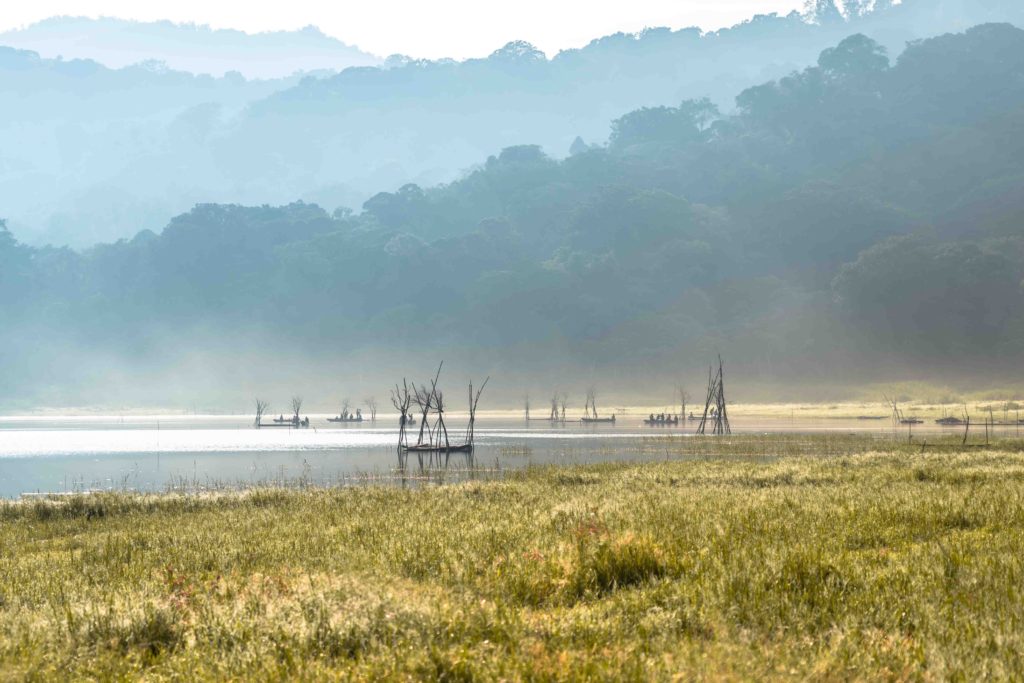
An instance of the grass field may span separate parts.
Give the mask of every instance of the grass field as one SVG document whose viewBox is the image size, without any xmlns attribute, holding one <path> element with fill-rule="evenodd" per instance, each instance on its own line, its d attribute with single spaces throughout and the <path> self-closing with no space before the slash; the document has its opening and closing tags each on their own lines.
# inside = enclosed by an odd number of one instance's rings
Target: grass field
<svg viewBox="0 0 1024 683">
<path fill-rule="evenodd" d="M 533 469 L 508 474 L 501 480 L 436 487 L 263 490 L 202 496 L 108 494 L 0 505 L 0 679 L 275 679 L 374 678 L 451 680 L 832 679 L 966 680 L 1024 678 L 1024 464 L 1021 443 L 1004 442 L 989 450 L 900 446 L 850 455 L 727 456 L 647 464 Z"/>
</svg>

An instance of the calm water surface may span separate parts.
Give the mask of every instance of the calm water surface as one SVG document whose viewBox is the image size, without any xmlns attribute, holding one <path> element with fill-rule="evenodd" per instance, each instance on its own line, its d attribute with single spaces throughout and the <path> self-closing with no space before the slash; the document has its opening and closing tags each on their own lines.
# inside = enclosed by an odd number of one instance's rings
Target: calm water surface
<svg viewBox="0 0 1024 683">
<path fill-rule="evenodd" d="M 117 489 L 146 491 L 306 481 L 317 484 L 396 480 L 397 421 L 393 416 L 357 425 L 332 425 L 322 416 L 311 416 L 311 429 L 252 429 L 250 416 L 31 417 L 0 417 L 0 497 L 11 498 L 27 493 Z M 585 426 L 575 422 L 554 426 L 545 421 L 478 419 L 473 464 L 477 474 L 544 463 L 583 463 L 630 459 L 665 459 L 670 441 L 693 433 L 696 423 L 681 424 L 678 428 L 644 427 L 641 415 L 625 415 L 614 425 Z M 732 419 L 734 433 L 781 432 L 795 433 L 836 432 L 891 433 L 890 421 L 751 419 Z M 468 470 L 465 456 L 453 455 L 449 468 L 455 473 Z M 450 420 L 454 442 L 460 439 L 465 422 L 456 416 Z"/>
</svg>

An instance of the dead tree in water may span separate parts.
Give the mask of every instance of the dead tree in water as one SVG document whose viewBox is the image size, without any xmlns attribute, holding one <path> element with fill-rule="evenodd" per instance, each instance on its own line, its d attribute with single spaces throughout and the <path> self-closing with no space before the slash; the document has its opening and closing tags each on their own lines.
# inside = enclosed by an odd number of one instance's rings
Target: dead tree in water
<svg viewBox="0 0 1024 683">
<path fill-rule="evenodd" d="M 432 443 L 433 432 L 429 424 L 429 415 L 434 405 L 434 396 L 436 392 L 436 385 L 443 365 L 443 361 L 439 366 L 437 373 L 431 384 L 431 389 L 427 390 L 426 386 L 417 387 L 413 384 L 413 399 L 417 404 L 421 412 L 420 423 L 420 427 L 417 439 L 417 445 L 424 445 L 424 432 L 426 429 L 428 436 L 428 441 Z"/>
<path fill-rule="evenodd" d="M 596 391 L 591 387 L 587 392 L 586 402 L 584 412 L 584 419 L 598 419 L 598 414 L 596 408 Z"/>
<path fill-rule="evenodd" d="M 418 388 L 414 386 L 413 399 L 421 410 L 420 427 L 416 445 L 412 448 L 427 453 L 432 464 L 435 451 L 441 450 L 441 439 L 442 433 L 444 438 L 444 450 L 450 450 L 450 444 L 443 414 L 443 397 L 436 387 L 443 365 L 443 361 L 439 366 L 438 370 L 428 390 L 427 385 L 422 385 Z M 437 415 L 433 427 L 430 423 L 430 415 L 432 411 Z M 423 440 L 425 431 L 427 439 Z"/>
<path fill-rule="evenodd" d="M 560 414 L 561 422 L 565 423 L 566 419 L 566 414 L 568 399 L 568 394 L 563 393 L 560 400 Z"/>
<path fill-rule="evenodd" d="M 443 393 L 434 387 L 434 403 L 437 416 L 435 421 L 434 432 L 437 436 L 439 446 L 441 435 L 444 438 L 445 450 L 449 451 L 451 447 L 446 425 L 444 421 L 444 406 Z"/>
<path fill-rule="evenodd" d="M 683 384 L 679 383 L 677 387 L 677 394 L 680 400 L 681 404 L 681 413 L 680 415 L 683 420 L 686 416 L 686 406 L 687 402 L 690 397 L 688 393 L 685 389 Z"/>
<path fill-rule="evenodd" d="M 724 391 L 724 365 L 719 355 L 719 367 L 717 373 L 714 373 L 713 368 L 709 367 L 709 379 L 704 411 L 697 430 L 697 434 L 705 434 L 709 416 L 713 421 L 712 434 L 719 435 L 731 434 L 731 428 L 728 420 L 726 402 Z"/>
<path fill-rule="evenodd" d="M 529 394 L 524 395 L 524 405 L 525 419 L 527 422 L 530 421 L 530 401 Z M 470 398 L 472 399 L 472 395 Z"/>
<path fill-rule="evenodd" d="M 474 396 L 472 380 L 469 384 L 469 423 L 467 433 L 466 443 L 472 448 L 474 441 L 475 417 L 479 401 L 484 389 L 489 381 L 489 375 L 478 390 Z"/>
<path fill-rule="evenodd" d="M 391 396 L 392 403 L 400 415 L 399 452 L 400 466 L 404 467 L 405 461 L 403 448 L 408 446 L 406 427 L 411 416 L 410 408 L 412 399 L 406 380 L 404 378 L 401 387 L 396 384 Z"/>
<path fill-rule="evenodd" d="M 465 441 L 465 445 L 468 449 L 467 452 L 471 462 L 474 447 L 475 431 L 475 418 L 479 401 L 482 394 L 489 380 L 488 376 L 474 395 L 472 380 L 470 381 L 468 390 L 469 406 L 469 419 Z M 447 451 L 445 461 L 446 468 L 450 451 Z"/>
<path fill-rule="evenodd" d="M 408 445 L 403 422 L 399 444 L 400 464 L 404 464 L 405 458 L 409 452 L 416 452 L 421 469 L 424 463 L 423 454 L 427 454 L 428 463 L 442 465 L 441 453 L 445 454 L 443 464 L 447 466 L 451 452 L 462 452 L 471 455 L 474 447 L 475 429 L 475 417 L 480 398 L 489 378 L 485 379 L 483 384 L 474 394 L 472 381 L 469 386 L 469 421 L 465 435 L 465 441 L 452 445 L 444 418 L 445 406 L 443 394 L 438 388 L 438 382 L 441 366 L 430 385 L 413 386 L 411 398 L 407 386 L 404 390 L 396 387 L 392 401 L 403 415 L 407 413 L 410 402 L 415 401 L 422 412 L 419 434 L 415 445 Z M 435 417 L 431 425 L 431 414 Z"/>
<path fill-rule="evenodd" d="M 266 413 L 269 408 L 269 402 L 257 398 L 255 400 L 256 414 L 254 423 L 254 427 L 258 429 L 262 426 L 262 416 Z"/>
<path fill-rule="evenodd" d="M 902 414 L 895 399 L 889 399 L 887 395 L 883 394 L 883 397 L 891 409 L 891 420 L 894 438 L 896 437 L 899 424 L 902 420 Z"/>
<path fill-rule="evenodd" d="M 371 422 L 375 422 L 376 418 L 378 405 L 375 397 L 370 397 L 363 400 L 367 405 L 370 412 L 370 416 Z"/>
<path fill-rule="evenodd" d="M 303 400 L 301 396 L 293 396 L 291 400 L 291 405 L 293 412 L 293 421 L 298 422 L 300 419 L 300 414 L 303 403 Z"/>
<path fill-rule="evenodd" d="M 554 422 L 559 422 L 559 398 L 557 393 L 551 400 L 551 405 L 549 417 L 549 421 Z"/>
</svg>

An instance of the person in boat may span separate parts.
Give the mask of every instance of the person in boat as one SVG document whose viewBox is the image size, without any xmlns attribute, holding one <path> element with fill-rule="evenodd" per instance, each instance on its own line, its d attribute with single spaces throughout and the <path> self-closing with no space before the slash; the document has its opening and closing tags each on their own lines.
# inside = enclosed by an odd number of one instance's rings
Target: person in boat
<svg viewBox="0 0 1024 683">
<path fill-rule="evenodd" d="M 649 422 L 653 423 L 654 421 L 655 423 L 655 416 L 652 412 L 649 417 Z"/>
</svg>

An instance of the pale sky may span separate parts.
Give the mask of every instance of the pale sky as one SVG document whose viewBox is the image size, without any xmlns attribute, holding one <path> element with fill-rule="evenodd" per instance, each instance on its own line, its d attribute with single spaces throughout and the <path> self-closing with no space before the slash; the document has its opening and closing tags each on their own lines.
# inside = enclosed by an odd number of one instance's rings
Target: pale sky
<svg viewBox="0 0 1024 683">
<path fill-rule="evenodd" d="M 326 33 L 382 57 L 396 52 L 422 58 L 484 56 L 512 39 L 529 40 L 551 56 L 560 49 L 582 46 L 594 38 L 620 31 L 634 32 L 650 26 L 697 27 L 708 30 L 729 26 L 758 14 L 785 13 L 803 7 L 803 0 L 519 0 L 333 0 L 103 0 L 0 0 L 0 30 L 14 29 L 54 15 L 107 16 L 148 21 L 165 19 L 254 32 L 293 29 L 314 24 Z"/>
</svg>

